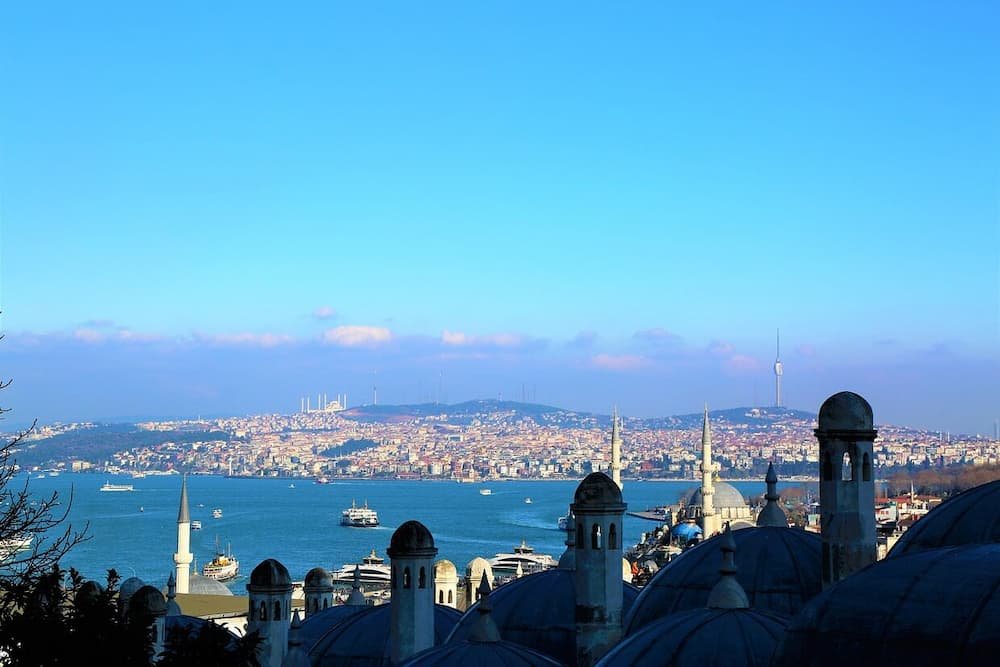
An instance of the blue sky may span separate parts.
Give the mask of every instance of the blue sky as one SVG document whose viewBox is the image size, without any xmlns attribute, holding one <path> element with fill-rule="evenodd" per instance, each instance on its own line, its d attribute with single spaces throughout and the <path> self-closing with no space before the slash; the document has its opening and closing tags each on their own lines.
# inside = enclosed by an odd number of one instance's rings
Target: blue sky
<svg viewBox="0 0 1000 667">
<path fill-rule="evenodd" d="M 16 379 L 1 401 L 22 420 L 290 411 L 305 393 L 344 392 L 368 401 L 374 383 L 387 403 L 444 398 L 530 395 L 565 407 L 652 415 L 771 401 L 775 328 L 782 328 L 787 404 L 814 411 L 826 395 L 845 388 L 866 394 L 882 420 L 956 431 L 990 432 L 1000 402 L 1000 13 L 992 3 L 934 4 L 911 2 L 686 6 L 679 3 L 321 3 L 295 6 L 14 3 L 0 8 L 0 292 L 3 374 Z"/>
</svg>

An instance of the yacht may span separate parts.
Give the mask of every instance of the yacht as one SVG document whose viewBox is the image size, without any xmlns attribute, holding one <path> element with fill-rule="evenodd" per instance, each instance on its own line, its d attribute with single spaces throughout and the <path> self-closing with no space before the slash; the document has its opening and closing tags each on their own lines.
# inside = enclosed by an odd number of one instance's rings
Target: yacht
<svg viewBox="0 0 1000 667">
<path fill-rule="evenodd" d="M 110 482 L 106 482 L 101 488 L 100 486 L 100 491 L 105 492 L 130 492 L 134 491 L 133 485 L 129 484 L 111 484 Z"/>
<path fill-rule="evenodd" d="M 202 571 L 203 576 L 222 582 L 231 580 L 237 577 L 239 573 L 239 562 L 233 555 L 230 548 L 227 552 L 221 552 L 216 539 L 216 556 L 208 563 L 203 566 Z"/>
<path fill-rule="evenodd" d="M 532 504 L 533 501 L 532 500 L 530 497 L 526 497 L 524 500 L 525 504 Z"/>
<path fill-rule="evenodd" d="M 519 565 L 523 574 L 530 574 L 559 566 L 558 561 L 549 554 L 537 554 L 523 539 L 521 544 L 515 547 L 512 553 L 500 553 L 488 561 L 491 567 L 498 577 L 512 576 L 517 572 Z"/>
<path fill-rule="evenodd" d="M 191 522 L 191 529 L 194 530 L 199 530 L 203 527 L 200 520 L 194 520 L 192 521 Z"/>
<path fill-rule="evenodd" d="M 566 514 L 558 518 L 557 523 L 558 529 L 564 531 L 568 530 L 570 521 L 570 515 Z"/>
<path fill-rule="evenodd" d="M 369 555 L 362 559 L 362 563 L 356 564 L 352 563 L 346 564 L 339 570 L 333 573 L 333 578 L 336 583 L 343 584 L 353 584 L 355 568 L 359 570 L 359 582 L 364 586 L 389 586 L 391 578 L 391 570 L 382 558 L 377 555 L 373 548 Z"/>
<path fill-rule="evenodd" d="M 366 500 L 364 507 L 357 507 L 353 500 L 350 508 L 343 510 L 341 518 L 341 525 L 353 527 L 377 527 L 379 523 L 377 512 L 369 508 Z"/>
<path fill-rule="evenodd" d="M 223 514 L 222 509 L 220 508 L 215 508 L 212 510 L 212 514 L 213 518 L 218 519 L 222 518 Z"/>
<path fill-rule="evenodd" d="M 484 489 L 480 489 L 479 492 L 481 495 L 488 496 L 492 493 L 491 489 L 485 488 Z"/>
<path fill-rule="evenodd" d="M 0 560 L 6 560 L 12 557 L 17 553 L 31 548 L 33 537 L 31 534 L 21 536 L 17 536 L 0 540 Z"/>
</svg>

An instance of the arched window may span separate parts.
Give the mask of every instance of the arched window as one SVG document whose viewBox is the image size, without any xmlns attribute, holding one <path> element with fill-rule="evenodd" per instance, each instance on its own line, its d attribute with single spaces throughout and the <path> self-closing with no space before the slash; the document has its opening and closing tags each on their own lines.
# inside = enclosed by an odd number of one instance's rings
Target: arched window
<svg viewBox="0 0 1000 667">
<path fill-rule="evenodd" d="M 274 604 L 274 620 L 281 620 L 282 618 L 281 607 L 280 602 L 276 601 Z"/>
<path fill-rule="evenodd" d="M 409 567 L 405 567 L 403 573 L 403 588 L 407 589 L 411 588 L 411 573 Z"/>
<path fill-rule="evenodd" d="M 584 548 L 584 526 L 582 522 L 577 524 L 576 548 L 580 549 Z"/>
<path fill-rule="evenodd" d="M 260 604 L 260 612 L 259 616 L 261 621 L 267 621 L 267 611 L 266 602 L 262 601 Z"/>
<path fill-rule="evenodd" d="M 438 603 L 443 605 L 444 601 L 444 591 L 439 589 L 438 594 Z"/>
<path fill-rule="evenodd" d="M 591 548 L 596 550 L 601 548 L 601 529 L 599 524 L 595 523 L 592 527 L 591 536 Z"/>
<path fill-rule="evenodd" d="M 854 481 L 854 474 L 852 461 L 850 452 L 844 452 L 841 473 L 841 481 Z"/>
<path fill-rule="evenodd" d="M 617 539 L 617 531 L 615 523 L 611 523 L 609 528 L 608 541 L 608 548 L 613 550 L 618 548 Z"/>
<path fill-rule="evenodd" d="M 454 603 L 453 592 L 453 591 L 449 589 L 448 591 L 447 602 L 450 604 Z"/>
<path fill-rule="evenodd" d="M 872 480 L 872 465 L 870 457 L 868 453 L 866 452 L 863 457 L 863 481 L 868 482 Z"/>
<path fill-rule="evenodd" d="M 418 588 L 422 589 L 426 588 L 426 574 L 425 567 L 421 567 L 419 571 L 418 580 Z"/>
<path fill-rule="evenodd" d="M 833 476 L 832 465 L 830 456 L 829 452 L 825 452 L 823 457 L 822 472 L 822 476 L 823 480 L 828 481 L 833 481 Z"/>
</svg>

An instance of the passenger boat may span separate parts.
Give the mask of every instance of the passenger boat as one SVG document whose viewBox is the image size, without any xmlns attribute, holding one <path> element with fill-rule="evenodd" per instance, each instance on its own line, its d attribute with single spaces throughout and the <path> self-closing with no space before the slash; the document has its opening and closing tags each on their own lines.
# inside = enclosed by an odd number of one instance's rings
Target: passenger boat
<svg viewBox="0 0 1000 667">
<path fill-rule="evenodd" d="M 532 504 L 533 501 L 532 500 L 530 497 L 526 497 L 523 501 L 527 504 Z"/>
<path fill-rule="evenodd" d="M 491 495 L 492 492 L 491 489 L 485 488 L 479 490 L 480 495 L 482 495 L 486 496 Z"/>
<path fill-rule="evenodd" d="M 191 529 L 194 530 L 199 530 L 202 528 L 202 524 L 200 520 L 195 520 L 191 521 Z"/>
<path fill-rule="evenodd" d="M 110 482 L 106 482 L 100 489 L 100 491 L 105 492 L 129 492 L 134 491 L 133 485 L 129 484 L 111 484 Z"/>
<path fill-rule="evenodd" d="M 16 553 L 30 549 L 32 544 L 33 536 L 29 534 L 22 536 L 18 536 L 0 540 L 0 560 L 6 560 L 14 556 Z"/>
<path fill-rule="evenodd" d="M 212 510 L 212 514 L 213 518 L 218 519 L 222 518 L 223 514 L 222 509 L 220 508 L 215 508 Z"/>
<path fill-rule="evenodd" d="M 359 582 L 366 587 L 378 586 L 377 587 L 389 586 L 391 579 L 391 571 L 389 566 L 384 564 L 384 559 L 378 556 L 373 548 L 370 554 L 364 558 L 360 564 L 351 563 L 346 564 L 339 570 L 333 573 L 333 580 L 340 584 L 353 584 L 355 569 L 359 570 Z"/>
<path fill-rule="evenodd" d="M 536 554 L 534 549 L 527 545 L 523 539 L 521 544 L 515 547 L 512 553 L 501 553 L 489 560 L 490 566 L 499 577 L 514 575 L 520 567 L 523 574 L 530 574 L 559 566 L 558 561 L 549 554 Z"/>
<path fill-rule="evenodd" d="M 564 531 L 568 530 L 569 526 L 570 519 L 570 515 L 567 514 L 558 518 L 557 523 L 558 529 Z"/>
<path fill-rule="evenodd" d="M 232 554 L 231 549 L 227 552 L 223 552 L 218 548 L 218 540 L 216 541 L 217 549 L 216 556 L 208 563 L 203 566 L 202 571 L 203 576 L 222 582 L 236 578 L 239 573 L 239 562 Z"/>
<path fill-rule="evenodd" d="M 341 518 L 341 525 L 353 527 L 377 527 L 379 523 L 377 512 L 369 508 L 366 500 L 364 507 L 357 507 L 355 501 L 352 500 L 352 505 L 350 508 L 343 510 Z"/>
</svg>

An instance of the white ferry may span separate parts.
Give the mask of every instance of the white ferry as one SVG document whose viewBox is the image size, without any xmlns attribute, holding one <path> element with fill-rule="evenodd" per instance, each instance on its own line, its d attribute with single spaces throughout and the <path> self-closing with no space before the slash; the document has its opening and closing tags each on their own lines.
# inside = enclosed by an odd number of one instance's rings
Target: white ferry
<svg viewBox="0 0 1000 667">
<path fill-rule="evenodd" d="M 232 554 L 231 549 L 227 552 L 222 552 L 218 547 L 218 539 L 217 541 L 217 552 L 215 557 L 208 563 L 203 566 L 202 572 L 203 576 L 222 582 L 231 580 L 237 577 L 239 573 L 239 562 Z"/>
<path fill-rule="evenodd" d="M 129 484 L 111 484 L 110 482 L 106 482 L 100 489 L 100 491 L 105 492 L 130 492 L 134 491 L 133 485 Z"/>
<path fill-rule="evenodd" d="M 557 523 L 558 529 L 564 531 L 568 530 L 569 526 L 570 519 L 570 515 L 566 514 L 558 518 Z"/>
<path fill-rule="evenodd" d="M 488 496 L 492 494 L 492 493 L 491 489 L 485 488 L 479 490 L 480 495 Z"/>
<path fill-rule="evenodd" d="M 195 520 L 191 521 L 191 529 L 194 530 L 198 530 L 202 529 L 202 524 L 200 520 Z"/>
<path fill-rule="evenodd" d="M 6 560 L 14 556 L 16 553 L 30 549 L 32 544 L 33 536 L 29 534 L 28 535 L 13 537 L 0 540 L 0 560 Z"/>
<path fill-rule="evenodd" d="M 341 518 L 341 525 L 353 527 L 377 527 L 379 523 L 377 512 L 369 508 L 366 500 L 364 507 L 357 507 L 355 501 L 352 500 L 352 505 L 350 508 L 343 510 Z"/>
<path fill-rule="evenodd" d="M 359 582 L 363 585 L 369 587 L 375 586 L 380 587 L 388 587 L 391 580 L 391 571 L 389 566 L 384 564 L 384 559 L 378 556 L 373 548 L 370 554 L 364 558 L 360 564 L 346 564 L 339 570 L 333 573 L 333 580 L 340 584 L 352 584 L 354 580 L 354 573 L 357 568 L 359 572 Z"/>
<path fill-rule="evenodd" d="M 515 547 L 512 553 L 501 553 L 489 560 L 490 565 L 494 572 L 501 578 L 513 575 L 517 572 L 519 565 L 523 574 L 529 574 L 557 567 L 559 562 L 549 554 L 536 554 L 533 548 L 528 546 L 523 539 L 521 544 Z"/>
</svg>

